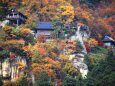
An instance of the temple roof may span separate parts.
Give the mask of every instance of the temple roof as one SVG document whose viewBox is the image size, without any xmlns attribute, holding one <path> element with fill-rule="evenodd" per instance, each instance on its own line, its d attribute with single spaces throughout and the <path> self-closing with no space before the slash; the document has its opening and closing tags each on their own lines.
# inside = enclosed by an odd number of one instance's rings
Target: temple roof
<svg viewBox="0 0 115 86">
<path fill-rule="evenodd" d="M 114 39 L 113 38 L 109 36 L 105 36 L 103 40 L 101 41 L 106 42 L 114 42 Z"/>
<path fill-rule="evenodd" d="M 52 22 L 39 22 L 36 27 L 37 30 L 53 30 L 53 27 Z"/>
</svg>

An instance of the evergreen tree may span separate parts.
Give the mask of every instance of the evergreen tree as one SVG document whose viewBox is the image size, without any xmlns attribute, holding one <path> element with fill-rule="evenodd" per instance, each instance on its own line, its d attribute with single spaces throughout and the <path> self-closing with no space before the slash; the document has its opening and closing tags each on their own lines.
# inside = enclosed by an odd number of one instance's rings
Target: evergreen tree
<svg viewBox="0 0 115 86">
<path fill-rule="evenodd" d="M 61 86 L 76 86 L 77 82 L 78 81 L 74 78 L 70 76 L 68 76 L 64 78 L 64 81 L 63 81 Z"/>
<path fill-rule="evenodd" d="M 115 53 L 111 52 L 110 51 L 108 57 L 104 60 L 100 61 L 100 63 L 94 67 L 88 76 L 87 81 L 86 85 L 87 83 L 87 86 L 114 86 L 115 84 Z"/>
<path fill-rule="evenodd" d="M 36 81 L 35 86 L 53 86 L 53 82 L 52 84 L 51 79 L 46 72 L 43 72 L 39 74 L 39 77 Z"/>
<path fill-rule="evenodd" d="M 28 82 L 26 78 L 27 77 L 23 77 L 19 83 L 19 86 L 28 86 Z"/>
</svg>

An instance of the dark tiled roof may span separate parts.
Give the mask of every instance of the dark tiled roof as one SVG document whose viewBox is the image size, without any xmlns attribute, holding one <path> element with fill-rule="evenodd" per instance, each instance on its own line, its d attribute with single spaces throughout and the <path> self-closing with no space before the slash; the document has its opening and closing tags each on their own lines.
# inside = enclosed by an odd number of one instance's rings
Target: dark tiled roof
<svg viewBox="0 0 115 86">
<path fill-rule="evenodd" d="M 53 26 L 51 22 L 39 22 L 36 27 L 37 30 L 53 30 Z"/>
<path fill-rule="evenodd" d="M 16 10 L 13 9 L 9 11 L 8 15 L 12 14 L 15 13 L 13 14 L 18 14 L 22 16 L 23 18 L 27 19 L 27 16 L 26 16 L 20 12 L 19 12 Z"/>
<path fill-rule="evenodd" d="M 106 35 L 102 41 L 105 42 L 113 42 L 111 41 L 115 42 L 114 41 L 111 37 L 107 36 Z"/>
</svg>

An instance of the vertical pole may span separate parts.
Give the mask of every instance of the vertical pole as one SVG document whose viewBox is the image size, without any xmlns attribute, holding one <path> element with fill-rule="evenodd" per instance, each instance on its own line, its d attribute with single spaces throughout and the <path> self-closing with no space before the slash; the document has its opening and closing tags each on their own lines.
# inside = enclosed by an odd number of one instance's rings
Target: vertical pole
<svg viewBox="0 0 115 86">
<path fill-rule="evenodd" d="M 14 17 L 14 12 L 13 14 L 13 19 Z"/>
<path fill-rule="evenodd" d="M 17 18 L 17 28 L 19 24 L 19 20 Z"/>
<path fill-rule="evenodd" d="M 2 76 L 2 61 L 0 61 L 0 79 Z"/>
<path fill-rule="evenodd" d="M 32 80 L 33 86 L 35 83 L 35 77 L 33 73 L 32 74 Z"/>
</svg>

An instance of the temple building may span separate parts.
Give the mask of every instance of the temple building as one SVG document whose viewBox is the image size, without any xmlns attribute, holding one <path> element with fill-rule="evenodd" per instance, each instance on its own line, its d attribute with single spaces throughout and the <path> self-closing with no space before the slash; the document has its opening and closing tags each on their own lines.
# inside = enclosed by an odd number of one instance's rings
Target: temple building
<svg viewBox="0 0 115 86">
<path fill-rule="evenodd" d="M 107 35 L 106 35 L 102 41 L 103 41 L 105 46 L 109 47 L 110 46 L 115 46 L 115 41 L 111 36 Z"/>
<path fill-rule="evenodd" d="M 25 23 L 27 18 L 26 16 L 19 12 L 15 10 L 11 10 L 7 16 L 6 15 L 6 20 L 9 20 L 9 24 L 14 26 L 18 26 Z"/>
<path fill-rule="evenodd" d="M 45 36 L 47 40 L 50 40 L 56 37 L 57 36 L 53 34 L 54 29 L 52 23 L 53 22 L 39 22 L 35 28 L 36 34 L 36 38 L 40 36 Z"/>
</svg>

